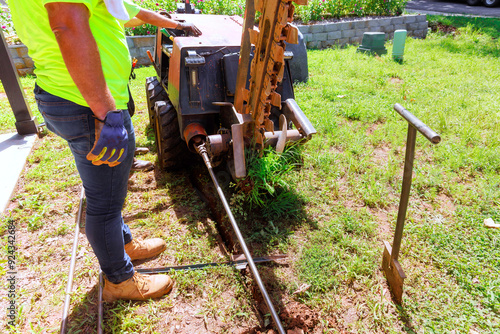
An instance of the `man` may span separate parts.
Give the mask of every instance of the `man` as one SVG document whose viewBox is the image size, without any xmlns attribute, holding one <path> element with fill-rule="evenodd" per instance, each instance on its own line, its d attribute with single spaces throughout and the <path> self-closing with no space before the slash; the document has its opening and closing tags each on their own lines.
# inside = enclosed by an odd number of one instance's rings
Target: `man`
<svg viewBox="0 0 500 334">
<path fill-rule="evenodd" d="M 37 82 L 35 86 L 35 97 L 48 129 L 65 139 L 68 143 L 74 157 L 87 196 L 86 234 L 105 276 L 103 299 L 109 302 L 118 299 L 142 300 L 159 297 L 171 291 L 174 282 L 166 275 L 141 275 L 135 272 L 131 261 L 153 257 L 166 249 L 166 243 L 159 238 L 143 241 L 133 239 L 129 228 L 123 221 L 121 213 L 127 191 L 127 184 L 135 148 L 134 130 L 128 112 L 124 112 L 129 98 L 127 87 L 131 64 L 122 22 L 110 14 L 116 12 L 116 5 L 123 9 L 122 1 L 106 0 L 109 9 L 102 0 L 40 0 L 42 1 L 18 0 L 10 2 L 10 8 L 18 35 L 27 46 L 36 67 Z M 178 23 L 129 3 L 125 2 L 128 18 L 121 15 L 121 19 L 128 19 L 135 16 L 142 20 L 153 20 L 152 24 L 164 27 L 181 29 L 196 35 L 201 32 L 191 23 Z"/>
</svg>

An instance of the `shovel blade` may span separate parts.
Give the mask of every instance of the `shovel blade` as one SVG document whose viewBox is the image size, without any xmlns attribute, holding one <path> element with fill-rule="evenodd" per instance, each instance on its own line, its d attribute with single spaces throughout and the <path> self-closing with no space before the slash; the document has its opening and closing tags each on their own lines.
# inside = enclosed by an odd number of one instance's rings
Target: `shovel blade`
<svg viewBox="0 0 500 334">
<path fill-rule="evenodd" d="M 403 286 L 406 276 L 402 268 L 397 260 L 391 258 L 392 252 L 392 248 L 390 244 L 386 241 L 384 241 L 385 249 L 384 247 L 382 266 L 384 272 L 386 277 L 393 296 L 393 300 L 399 305 L 403 304 L 402 303 Z"/>
</svg>

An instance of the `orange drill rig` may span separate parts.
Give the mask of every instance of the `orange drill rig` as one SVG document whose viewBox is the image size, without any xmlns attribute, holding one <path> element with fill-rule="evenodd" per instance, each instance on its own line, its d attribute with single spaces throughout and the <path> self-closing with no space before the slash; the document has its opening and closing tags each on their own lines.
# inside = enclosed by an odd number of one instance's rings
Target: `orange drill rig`
<svg viewBox="0 0 500 334">
<path fill-rule="evenodd" d="M 196 152 L 195 144 L 206 143 L 207 152 L 214 165 L 226 160 L 233 178 L 245 178 L 246 172 L 244 149 L 250 147 L 259 149 L 269 145 L 276 146 L 281 151 L 287 142 L 310 139 L 316 131 L 294 100 L 293 83 L 288 62 L 294 55 L 286 50 L 286 43 L 297 43 L 298 35 L 297 28 L 291 25 L 295 6 L 292 0 L 278 0 L 250 1 L 246 3 L 245 20 L 237 16 L 211 15 L 171 14 L 171 18 L 180 21 L 191 21 L 204 33 L 198 37 L 183 36 L 183 31 L 160 29 L 156 36 L 156 46 L 153 58 L 158 77 L 148 78 L 146 84 L 150 120 L 155 133 L 160 167 L 164 169 L 179 167 L 189 158 L 189 151 Z M 256 9 L 260 13 L 258 30 L 253 27 Z M 295 0 L 299 4 L 305 4 L 305 0 Z M 185 13 L 191 5 L 186 3 Z"/>
</svg>

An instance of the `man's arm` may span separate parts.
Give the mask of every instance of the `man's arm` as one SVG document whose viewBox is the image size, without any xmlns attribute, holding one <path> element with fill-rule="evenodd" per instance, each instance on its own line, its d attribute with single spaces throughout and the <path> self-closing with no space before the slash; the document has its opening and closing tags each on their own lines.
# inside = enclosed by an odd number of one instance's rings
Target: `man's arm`
<svg viewBox="0 0 500 334">
<path fill-rule="evenodd" d="M 165 16 L 150 10 L 145 9 L 141 9 L 135 17 L 125 24 L 125 27 L 132 27 L 148 23 L 157 27 L 175 29 L 185 30 L 186 33 L 191 33 L 195 36 L 201 35 L 201 31 L 191 23 L 181 23 L 174 20 L 170 19 Z"/>
<path fill-rule="evenodd" d="M 145 9 L 141 9 L 135 18 L 143 22 L 139 24 L 148 23 L 157 27 L 174 29 L 178 26 L 178 22 L 174 20 L 167 18 L 167 17 L 153 11 Z"/>
<path fill-rule="evenodd" d="M 89 12 L 85 5 L 77 3 L 64 3 L 49 3 L 45 5 L 47 10 L 51 28 L 56 38 L 66 66 L 74 82 L 84 98 L 97 118 L 104 120 L 108 111 L 116 110 L 115 102 L 105 81 L 98 48 L 89 26 Z"/>
</svg>

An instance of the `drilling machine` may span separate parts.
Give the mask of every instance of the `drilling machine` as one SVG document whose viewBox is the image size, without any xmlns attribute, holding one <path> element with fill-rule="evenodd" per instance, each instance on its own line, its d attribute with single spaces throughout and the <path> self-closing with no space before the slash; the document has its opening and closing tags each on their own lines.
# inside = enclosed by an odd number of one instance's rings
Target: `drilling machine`
<svg viewBox="0 0 500 334">
<path fill-rule="evenodd" d="M 204 142 L 209 158 L 214 166 L 226 161 L 233 178 L 241 178 L 246 176 L 244 148 L 254 147 L 258 149 L 271 145 L 283 151 L 284 143 L 309 139 L 316 132 L 294 99 L 293 84 L 289 64 L 293 54 L 285 50 L 285 42 L 297 44 L 298 34 L 297 28 L 291 25 L 294 9 L 293 1 L 263 0 L 257 2 L 247 1 L 245 17 L 218 15 L 166 14 L 176 21 L 191 21 L 204 33 L 198 37 L 183 36 L 183 32 L 178 30 L 158 30 L 153 60 L 158 77 L 147 78 L 146 89 L 150 122 L 155 134 L 160 168 L 167 169 L 182 166 L 185 161 L 189 161 L 189 152 L 196 152 L 197 145 Z M 259 29 L 254 29 L 255 8 L 261 13 Z M 183 8 L 184 12 L 194 12 L 187 2 Z M 307 0 L 295 0 L 301 5 Z"/>
<path fill-rule="evenodd" d="M 189 2 L 184 3 L 175 14 L 161 13 L 180 22 L 186 21 L 194 23 L 203 33 L 199 37 L 185 36 L 182 31 L 173 29 L 161 29 L 157 31 L 154 55 L 149 55 L 158 75 L 146 80 L 146 91 L 150 122 L 155 134 L 160 169 L 170 169 L 182 166 L 193 155 L 200 154 L 211 176 L 255 279 L 280 333 L 285 332 L 267 293 L 222 191 L 211 168 L 225 162 L 234 179 L 246 177 L 245 149 L 261 150 L 268 146 L 275 146 L 278 152 L 282 152 L 287 143 L 309 140 L 316 131 L 295 101 L 289 63 L 293 56 L 292 52 L 286 52 L 286 43 L 298 43 L 298 29 L 291 25 L 295 4 L 304 6 L 308 0 L 246 0 L 245 19 L 237 16 L 215 15 L 192 15 L 195 11 Z M 258 29 L 254 28 L 256 11 L 260 12 Z"/>
</svg>

